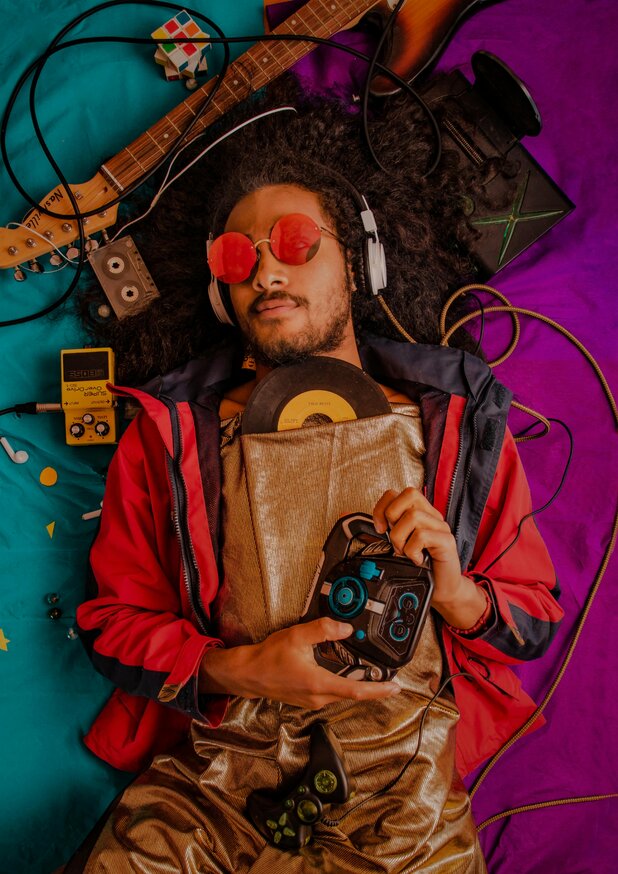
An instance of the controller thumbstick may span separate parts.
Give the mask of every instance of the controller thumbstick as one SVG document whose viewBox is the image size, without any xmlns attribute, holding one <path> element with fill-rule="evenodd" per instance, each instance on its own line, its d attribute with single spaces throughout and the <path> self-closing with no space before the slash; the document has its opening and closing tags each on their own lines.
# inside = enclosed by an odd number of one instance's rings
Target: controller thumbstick
<svg viewBox="0 0 618 874">
<path fill-rule="evenodd" d="M 337 788 L 338 782 L 336 775 L 330 770 L 323 769 L 316 774 L 314 780 L 314 785 L 317 791 L 321 794 L 331 794 Z"/>
<path fill-rule="evenodd" d="M 296 812 L 300 820 L 305 823 L 312 823 L 316 821 L 319 816 L 321 811 L 317 804 L 310 799 L 303 799 L 297 804 Z"/>
</svg>

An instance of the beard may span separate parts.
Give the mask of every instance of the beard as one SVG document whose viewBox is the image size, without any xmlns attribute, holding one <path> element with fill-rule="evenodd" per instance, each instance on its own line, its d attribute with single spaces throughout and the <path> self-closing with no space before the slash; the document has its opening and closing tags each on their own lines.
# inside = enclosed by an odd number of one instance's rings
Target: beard
<svg viewBox="0 0 618 874">
<path fill-rule="evenodd" d="M 326 324 L 316 325 L 310 324 L 303 330 L 291 336 L 284 337 L 275 335 L 271 337 L 258 336 L 250 320 L 240 326 L 249 344 L 251 352 L 257 363 L 270 368 L 297 363 L 316 355 L 332 352 L 339 348 L 344 338 L 351 314 L 351 283 L 346 283 L 346 294 L 341 296 L 341 303 L 333 313 Z M 268 300 L 281 299 L 292 299 L 298 306 L 308 308 L 309 304 L 306 298 L 281 292 L 276 292 L 267 296 Z M 266 298 L 261 295 L 253 304 L 252 309 Z"/>
</svg>

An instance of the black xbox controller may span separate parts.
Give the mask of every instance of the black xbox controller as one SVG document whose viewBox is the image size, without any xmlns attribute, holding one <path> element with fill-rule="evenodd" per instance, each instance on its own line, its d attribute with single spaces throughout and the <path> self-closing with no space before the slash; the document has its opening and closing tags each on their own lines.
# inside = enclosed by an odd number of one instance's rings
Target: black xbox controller
<svg viewBox="0 0 618 874">
<path fill-rule="evenodd" d="M 339 742 L 325 724 L 319 722 L 313 724 L 311 731 L 309 762 L 307 768 L 293 790 L 283 797 L 264 791 L 253 791 L 247 799 L 247 813 L 260 833 L 271 844 L 284 850 L 297 850 L 305 846 L 311 840 L 314 824 L 321 819 L 324 804 L 343 803 L 350 797 L 350 780 L 347 774 Z"/>
<path fill-rule="evenodd" d="M 354 628 L 352 635 L 342 640 L 325 642 L 314 647 L 316 661 L 328 670 L 353 679 L 380 681 L 391 678 L 396 671 L 411 660 L 422 631 L 433 593 L 433 581 L 428 555 L 422 566 L 417 566 L 409 558 L 394 556 L 388 538 L 375 532 L 371 515 L 356 513 L 340 518 L 328 536 L 309 593 L 302 619 L 308 621 L 325 616 L 350 623 Z M 356 539 L 364 544 L 356 555 L 349 557 L 351 543 Z"/>
</svg>

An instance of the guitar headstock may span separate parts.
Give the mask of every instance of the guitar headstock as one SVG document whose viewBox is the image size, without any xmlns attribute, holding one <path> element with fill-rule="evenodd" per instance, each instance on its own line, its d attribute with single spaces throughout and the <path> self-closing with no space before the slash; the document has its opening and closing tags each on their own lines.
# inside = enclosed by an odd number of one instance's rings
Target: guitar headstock
<svg viewBox="0 0 618 874">
<path fill-rule="evenodd" d="M 21 227 L 12 228 L 0 227 L 0 268 L 8 268 L 17 266 L 67 245 L 79 238 L 78 222 L 74 217 L 74 211 L 65 188 L 59 185 L 47 194 L 40 202 L 42 207 L 71 216 L 64 219 L 50 216 L 36 208 L 32 209 L 21 223 Z M 70 185 L 71 190 L 77 201 L 80 209 L 85 212 L 102 207 L 100 212 L 83 219 L 85 235 L 89 235 L 115 224 L 118 206 L 106 207 L 107 203 L 115 198 L 115 192 L 101 173 L 97 173 L 91 180 L 82 184 Z"/>
</svg>

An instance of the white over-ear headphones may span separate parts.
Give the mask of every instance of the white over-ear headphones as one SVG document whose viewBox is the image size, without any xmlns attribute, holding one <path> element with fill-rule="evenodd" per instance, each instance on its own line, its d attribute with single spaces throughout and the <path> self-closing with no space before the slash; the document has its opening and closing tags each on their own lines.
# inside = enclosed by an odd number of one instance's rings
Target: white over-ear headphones
<svg viewBox="0 0 618 874">
<path fill-rule="evenodd" d="M 376 221 L 366 199 L 350 181 L 332 168 L 323 168 L 326 172 L 347 189 L 358 208 L 365 232 L 362 256 L 365 288 L 373 296 L 377 296 L 387 286 L 387 273 L 384 249 L 379 239 Z M 208 289 L 209 300 L 216 317 L 221 323 L 235 325 L 236 320 L 227 285 L 222 283 L 211 273 Z M 207 242 L 207 255 L 213 240 L 213 236 L 210 232 Z"/>
</svg>

